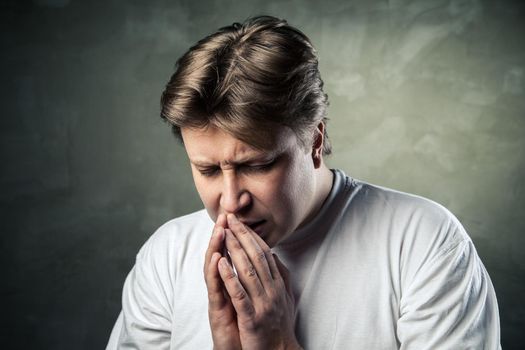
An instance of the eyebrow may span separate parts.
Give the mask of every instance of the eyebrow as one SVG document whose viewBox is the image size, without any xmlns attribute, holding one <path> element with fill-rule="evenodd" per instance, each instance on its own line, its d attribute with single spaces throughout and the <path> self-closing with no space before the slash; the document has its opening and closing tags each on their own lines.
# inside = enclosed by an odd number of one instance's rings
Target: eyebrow
<svg viewBox="0 0 525 350">
<path fill-rule="evenodd" d="M 266 161 L 270 161 L 279 157 L 281 154 L 279 151 L 274 153 L 269 153 L 264 155 L 251 157 L 253 156 L 245 157 L 235 161 L 231 160 L 225 160 L 222 165 L 229 165 L 238 166 L 244 164 L 253 162 Z M 190 158 L 190 162 L 196 166 L 201 167 L 207 167 L 220 165 L 216 163 L 203 160 L 191 160 Z"/>
</svg>

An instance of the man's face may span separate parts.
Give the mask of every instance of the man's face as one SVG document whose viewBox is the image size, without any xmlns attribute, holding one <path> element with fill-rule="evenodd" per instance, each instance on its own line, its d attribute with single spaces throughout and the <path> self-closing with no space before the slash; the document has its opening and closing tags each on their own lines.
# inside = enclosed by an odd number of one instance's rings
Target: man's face
<svg viewBox="0 0 525 350">
<path fill-rule="evenodd" d="M 311 151 L 301 147 L 293 131 L 286 127 L 282 127 L 276 136 L 273 149 L 266 151 L 258 150 L 215 127 L 211 126 L 203 129 L 182 128 L 182 136 L 190 162 L 195 185 L 200 197 L 212 220 L 216 221 L 219 214 L 233 213 L 262 237 L 270 247 L 274 246 L 283 238 L 308 221 L 312 212 L 315 185 L 314 166 Z"/>
</svg>

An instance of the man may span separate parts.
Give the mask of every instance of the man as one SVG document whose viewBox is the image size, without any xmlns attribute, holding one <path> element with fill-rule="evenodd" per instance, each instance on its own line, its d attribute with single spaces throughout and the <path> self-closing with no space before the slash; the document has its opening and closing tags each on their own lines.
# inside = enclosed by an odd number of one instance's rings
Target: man
<svg viewBox="0 0 525 350">
<path fill-rule="evenodd" d="M 442 206 L 423 198 L 371 185 L 348 177 L 341 170 L 328 170 L 322 158 L 331 152 L 326 129 L 327 97 L 324 93 L 315 51 L 307 37 L 284 21 L 271 17 L 257 17 L 224 28 L 200 41 L 182 57 L 162 96 L 162 117 L 173 125 L 173 131 L 182 140 L 188 155 L 196 188 L 206 209 L 170 221 L 158 229 L 140 250 L 134 267 L 125 282 L 122 301 L 123 309 L 112 332 L 108 349 L 376 349 L 499 349 L 499 324 L 497 303 L 492 285 L 470 239 L 457 219 Z"/>
</svg>

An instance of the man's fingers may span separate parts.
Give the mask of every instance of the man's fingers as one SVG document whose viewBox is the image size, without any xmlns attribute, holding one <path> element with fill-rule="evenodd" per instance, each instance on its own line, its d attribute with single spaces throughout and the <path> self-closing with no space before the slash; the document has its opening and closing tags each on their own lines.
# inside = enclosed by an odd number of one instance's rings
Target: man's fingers
<svg viewBox="0 0 525 350">
<path fill-rule="evenodd" d="M 225 214 L 220 214 L 218 217 L 213 229 L 212 236 L 211 235 L 210 240 L 205 256 L 204 272 L 206 270 L 212 255 L 215 252 L 221 252 L 224 248 L 223 239 L 224 241 L 224 229 L 227 225 L 227 220 Z"/>
<path fill-rule="evenodd" d="M 227 227 L 227 222 L 226 215 L 222 214 L 219 214 L 216 222 L 215 227 L 219 227 L 218 226 L 225 228 Z"/>
<path fill-rule="evenodd" d="M 255 233 L 254 238 L 258 244 L 265 253 L 267 263 L 269 267 L 271 275 L 273 280 L 280 278 L 280 273 L 270 248 L 266 243 L 259 235 Z"/>
<path fill-rule="evenodd" d="M 255 311 L 249 296 L 245 289 L 244 289 L 232 267 L 226 258 L 222 257 L 219 260 L 219 272 L 223 282 L 225 286 L 231 301 L 237 313 L 247 315 L 253 315 Z"/>
<path fill-rule="evenodd" d="M 227 220 L 229 228 L 234 231 L 238 234 L 242 235 L 244 234 L 248 234 L 248 228 L 241 222 L 240 222 L 234 214 L 228 214 L 227 216 Z"/>
<path fill-rule="evenodd" d="M 221 253 L 223 249 L 224 245 L 224 228 L 216 225 L 214 228 L 205 256 L 204 273 L 206 274 L 210 261 L 212 255 L 216 252 Z"/>
<path fill-rule="evenodd" d="M 226 302 L 228 301 L 224 294 L 222 282 L 218 269 L 218 263 L 221 256 L 219 253 L 215 252 L 212 256 L 210 260 L 209 267 L 205 274 L 205 278 L 208 292 L 209 305 L 210 309 L 217 309 L 223 307 Z"/>
<path fill-rule="evenodd" d="M 259 236 L 248 227 L 238 220 L 233 214 L 229 214 L 227 218 L 228 220 L 228 225 L 240 243 L 254 267 L 265 289 L 271 288 L 273 282 L 272 273 L 267 259 L 272 258 L 270 249 Z"/>
<path fill-rule="evenodd" d="M 224 227 L 226 223 L 226 219 L 224 215 L 220 215 L 215 226 L 205 255 L 204 271 L 204 276 L 208 291 L 209 302 L 210 308 L 222 308 L 228 301 L 224 294 L 224 289 L 222 285 L 222 281 L 218 269 L 218 262 L 221 257 L 221 253 L 224 246 Z"/>
<path fill-rule="evenodd" d="M 259 278 L 257 269 L 254 264 L 249 258 L 243 247 L 237 238 L 233 234 L 230 229 L 226 229 L 225 232 L 226 236 L 225 240 L 227 249 L 230 253 L 231 260 L 237 271 L 238 278 L 246 290 L 252 298 L 261 296 L 266 292 Z"/>
</svg>

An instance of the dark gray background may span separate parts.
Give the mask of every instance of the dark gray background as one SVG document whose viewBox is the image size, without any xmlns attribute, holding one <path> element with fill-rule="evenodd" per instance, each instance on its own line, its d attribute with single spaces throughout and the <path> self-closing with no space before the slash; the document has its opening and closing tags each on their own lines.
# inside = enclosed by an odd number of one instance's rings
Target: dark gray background
<svg viewBox="0 0 525 350">
<path fill-rule="evenodd" d="M 38 0 L 2 2 L 0 22 L 1 56 L 0 180 L 2 295 L 2 347 L 12 349 L 103 349 L 119 310 L 122 284 L 140 246 L 155 229 L 169 219 L 201 208 L 183 151 L 159 117 L 159 97 L 177 59 L 191 44 L 219 27 L 258 14 L 281 15 L 309 35 L 319 52 L 321 70 L 331 102 L 329 130 L 335 152 L 328 164 L 363 180 L 426 196 L 441 203 L 455 213 L 468 230 L 495 285 L 500 308 L 503 346 L 507 349 L 523 349 L 525 273 L 524 240 L 525 176 L 525 14 L 522 2 L 477 0 L 307 1 L 123 1 Z"/>
</svg>

